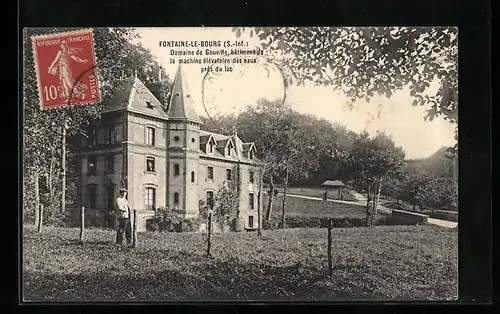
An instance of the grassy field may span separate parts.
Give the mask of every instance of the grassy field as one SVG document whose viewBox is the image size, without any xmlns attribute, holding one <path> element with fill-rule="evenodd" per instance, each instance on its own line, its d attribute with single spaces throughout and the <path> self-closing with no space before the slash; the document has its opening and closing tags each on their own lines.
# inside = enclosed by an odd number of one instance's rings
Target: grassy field
<svg viewBox="0 0 500 314">
<path fill-rule="evenodd" d="M 322 199 L 324 196 L 325 189 L 321 187 L 288 187 L 287 192 L 289 194 L 301 195 L 306 196 L 317 197 Z M 329 191 L 328 194 L 328 199 L 339 199 L 338 196 L 337 191 Z M 281 193 L 283 192 L 283 188 L 281 186 L 277 186 L 278 191 Z M 267 191 L 268 188 L 263 189 Z"/>
<path fill-rule="evenodd" d="M 313 200 L 294 197 L 287 197 L 286 202 L 286 214 L 289 215 L 314 216 L 319 216 L 324 217 L 329 216 L 335 218 L 342 218 L 346 217 L 353 218 L 360 218 L 365 217 L 365 210 L 364 206 L 341 203 L 327 201 Z M 274 214 L 279 215 L 281 214 L 283 196 L 279 195 L 273 199 L 273 208 Z M 268 195 L 263 195 L 263 207 L 266 211 L 268 202 Z"/>
<path fill-rule="evenodd" d="M 28 301 L 78 301 L 217 300 L 338 300 L 371 299 L 451 299 L 457 296 L 457 231 L 431 226 L 385 226 L 383 227 L 334 229 L 333 238 L 334 277 L 327 280 L 326 245 L 326 230 L 318 228 L 265 231 L 261 239 L 254 233 L 230 233 L 213 235 L 212 259 L 205 258 L 204 235 L 195 233 L 139 234 L 139 246 L 133 250 L 113 244 L 114 232 L 94 229 L 86 230 L 86 242 L 83 246 L 76 244 L 79 229 L 46 227 L 41 235 L 32 228 L 26 226 L 23 235 L 23 300 Z"/>
</svg>

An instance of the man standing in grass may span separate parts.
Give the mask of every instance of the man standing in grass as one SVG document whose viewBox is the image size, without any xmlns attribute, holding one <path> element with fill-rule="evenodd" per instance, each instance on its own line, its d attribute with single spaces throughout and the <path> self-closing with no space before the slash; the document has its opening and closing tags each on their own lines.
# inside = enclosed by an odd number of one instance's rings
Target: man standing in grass
<svg viewBox="0 0 500 314">
<path fill-rule="evenodd" d="M 123 234 L 125 231 L 126 242 L 129 247 L 132 243 L 131 225 L 129 220 L 130 214 L 129 204 L 126 198 L 127 194 L 127 190 L 123 188 L 119 190 L 120 195 L 116 201 L 116 214 L 118 221 L 118 226 L 116 239 L 116 243 L 121 245 L 123 242 Z"/>
</svg>

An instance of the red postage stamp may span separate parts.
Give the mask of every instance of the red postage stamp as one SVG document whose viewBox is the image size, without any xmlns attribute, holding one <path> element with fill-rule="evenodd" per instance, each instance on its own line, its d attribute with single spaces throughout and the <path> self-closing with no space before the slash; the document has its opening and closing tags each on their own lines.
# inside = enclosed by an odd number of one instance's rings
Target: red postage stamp
<svg viewBox="0 0 500 314">
<path fill-rule="evenodd" d="M 39 92 L 40 104 L 42 110 L 79 104 L 88 104 L 97 102 L 101 100 L 96 65 L 96 59 L 94 45 L 93 33 L 92 29 L 86 29 L 61 33 L 32 36 L 32 40 L 35 68 L 37 79 Z"/>
</svg>

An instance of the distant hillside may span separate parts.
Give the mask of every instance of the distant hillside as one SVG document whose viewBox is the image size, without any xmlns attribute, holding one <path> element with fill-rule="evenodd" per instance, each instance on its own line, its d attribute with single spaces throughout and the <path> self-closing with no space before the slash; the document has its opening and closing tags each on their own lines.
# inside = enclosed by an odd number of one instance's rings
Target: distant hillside
<svg viewBox="0 0 500 314">
<path fill-rule="evenodd" d="M 438 176 L 443 177 L 453 177 L 454 167 L 453 161 L 448 158 L 447 147 L 443 147 L 427 158 L 408 160 L 409 166 L 418 168 L 425 171 L 431 171 L 435 172 Z"/>
</svg>

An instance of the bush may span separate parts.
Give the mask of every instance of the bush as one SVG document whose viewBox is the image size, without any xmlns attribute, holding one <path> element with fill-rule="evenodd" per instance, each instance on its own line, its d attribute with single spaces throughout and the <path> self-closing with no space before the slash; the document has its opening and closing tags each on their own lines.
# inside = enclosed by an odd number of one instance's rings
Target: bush
<svg viewBox="0 0 500 314">
<path fill-rule="evenodd" d="M 285 219 L 286 228 L 326 228 L 328 225 L 328 219 L 333 220 L 333 228 L 343 228 L 364 227 L 366 226 L 366 222 L 365 218 L 348 217 L 338 218 L 333 218 L 313 216 L 287 216 Z M 378 226 L 389 225 L 417 225 L 414 222 L 401 219 L 396 219 L 391 216 L 386 216 L 378 215 L 373 224 Z M 281 217 L 276 217 L 271 220 L 271 228 L 265 224 L 263 220 L 263 229 L 267 230 L 272 229 L 281 229 Z"/>
<path fill-rule="evenodd" d="M 402 225 L 400 226 L 418 225 L 415 221 L 407 219 L 405 219 L 401 217 L 397 218 L 392 216 L 385 216 L 379 220 L 374 224 L 379 226 L 388 225 Z"/>
<path fill-rule="evenodd" d="M 160 207 L 156 212 L 154 216 L 146 221 L 146 229 L 150 231 L 159 232 L 194 232 L 198 230 L 201 222 L 203 221 L 202 217 L 182 219 L 181 215 L 174 210 L 168 208 Z"/>
<path fill-rule="evenodd" d="M 198 231 L 199 228 L 202 221 L 203 221 L 202 218 L 198 217 L 197 218 L 193 218 L 185 219 L 182 221 L 182 228 L 181 228 L 183 232 L 194 232 Z"/>
<path fill-rule="evenodd" d="M 159 207 L 152 218 L 147 220 L 146 228 L 151 231 L 162 232 L 171 232 L 179 230 L 177 226 L 181 224 L 182 220 L 179 215 L 175 210 L 170 209 L 167 207 Z"/>
<path fill-rule="evenodd" d="M 285 219 L 286 228 L 322 228 L 327 227 L 327 220 L 330 219 L 326 217 L 310 216 L 286 216 Z M 334 228 L 365 227 L 365 219 L 361 218 L 347 217 L 342 218 L 332 218 Z M 276 217 L 271 220 L 271 229 L 277 229 L 281 228 L 281 217 Z M 264 229 L 270 229 L 265 224 L 263 224 Z"/>
</svg>

